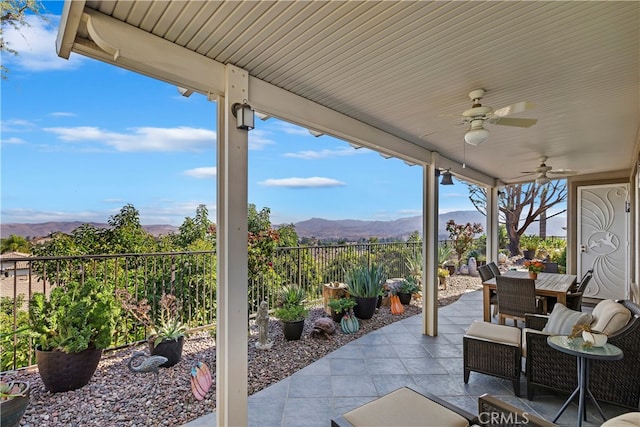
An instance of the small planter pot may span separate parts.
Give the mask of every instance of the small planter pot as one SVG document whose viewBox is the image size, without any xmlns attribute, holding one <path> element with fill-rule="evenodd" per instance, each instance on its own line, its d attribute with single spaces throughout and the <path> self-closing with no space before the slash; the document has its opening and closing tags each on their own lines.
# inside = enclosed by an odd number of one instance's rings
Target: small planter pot
<svg viewBox="0 0 640 427">
<path fill-rule="evenodd" d="M 331 317 L 333 321 L 339 323 L 341 320 L 344 314 L 344 312 L 337 313 L 332 309 L 330 309 L 331 313 Z"/>
<path fill-rule="evenodd" d="M 57 350 L 49 351 L 42 351 L 36 347 L 36 360 L 40 376 L 46 389 L 51 392 L 63 392 L 77 389 L 82 387 L 88 383 L 93 375 L 98 365 L 102 355 L 102 350 L 91 348 L 85 350 L 77 353 L 65 353 Z"/>
<path fill-rule="evenodd" d="M 3 427 L 13 427 L 18 425 L 25 412 L 30 400 L 30 385 L 28 382 L 18 381 L 14 381 L 13 383 L 20 386 L 21 391 L 25 396 L 14 397 L 0 402 L 0 425 Z"/>
<path fill-rule="evenodd" d="M 286 340 L 299 340 L 302 335 L 304 327 L 304 318 L 303 320 L 290 322 L 281 321 L 282 323 L 282 328 L 284 336 Z"/>
<path fill-rule="evenodd" d="M 537 279 L 538 273 L 530 271 L 529 272 L 529 278 L 535 280 Z"/>
<path fill-rule="evenodd" d="M 181 359 L 183 349 L 184 341 L 184 337 L 180 337 L 177 341 L 175 340 L 170 340 L 164 341 L 160 343 L 155 347 L 154 347 L 152 338 L 148 341 L 149 349 L 151 355 L 157 355 L 166 357 L 168 360 L 163 364 L 159 366 L 164 367 L 170 367 L 176 365 Z"/>
<path fill-rule="evenodd" d="M 453 265 L 446 265 L 445 267 L 449 272 L 450 276 L 454 275 L 455 273 L 455 266 Z"/>
<path fill-rule="evenodd" d="M 535 256 L 535 250 L 523 250 L 523 257 L 526 259 L 533 259 Z"/>
<path fill-rule="evenodd" d="M 399 293 L 401 292 L 397 293 L 397 294 L 402 305 L 409 305 L 411 301 L 412 295 L 413 294 L 407 293 Z"/>
<path fill-rule="evenodd" d="M 377 307 L 378 297 L 371 297 L 367 298 L 357 297 L 355 298 L 357 305 L 353 309 L 354 315 L 360 319 L 371 319 L 373 316 Z"/>
</svg>

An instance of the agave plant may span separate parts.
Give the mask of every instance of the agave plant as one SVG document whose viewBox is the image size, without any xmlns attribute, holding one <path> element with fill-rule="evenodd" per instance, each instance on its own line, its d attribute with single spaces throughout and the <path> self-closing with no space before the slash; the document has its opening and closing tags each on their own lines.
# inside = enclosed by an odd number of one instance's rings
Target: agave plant
<svg viewBox="0 0 640 427">
<path fill-rule="evenodd" d="M 387 276 L 383 264 L 378 265 L 372 264 L 371 266 L 363 265 L 354 268 L 345 273 L 345 279 L 349 293 L 353 296 L 357 297 L 366 298 L 376 297 L 382 294 L 383 286 L 387 278 Z"/>
</svg>

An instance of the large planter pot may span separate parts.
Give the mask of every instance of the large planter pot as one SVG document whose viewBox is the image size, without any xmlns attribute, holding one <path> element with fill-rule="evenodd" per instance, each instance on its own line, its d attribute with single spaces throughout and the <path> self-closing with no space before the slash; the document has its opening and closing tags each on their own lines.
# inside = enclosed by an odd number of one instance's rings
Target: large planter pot
<svg viewBox="0 0 640 427">
<path fill-rule="evenodd" d="M 412 294 L 410 293 L 406 293 L 398 292 L 397 294 L 401 303 L 401 304 L 406 305 L 410 304 L 412 296 Z"/>
<path fill-rule="evenodd" d="M 286 340 L 299 340 L 302 335 L 304 327 L 304 319 L 299 321 L 291 321 L 293 322 L 282 321 L 282 328 L 284 336 Z"/>
<path fill-rule="evenodd" d="M 29 396 L 30 394 L 30 386 L 28 382 L 18 381 L 14 381 L 13 383 L 20 386 L 21 391 L 23 392 L 24 396 L 14 397 L 8 400 L 0 401 L 0 425 L 3 427 L 13 427 L 18 425 L 25 412 L 30 400 Z"/>
<path fill-rule="evenodd" d="M 378 297 L 370 297 L 366 298 L 360 297 L 355 297 L 357 305 L 353 309 L 355 316 L 361 319 L 371 319 L 373 316 L 377 307 Z"/>
<path fill-rule="evenodd" d="M 173 366 L 181 360 L 182 350 L 183 352 L 184 337 L 181 337 L 176 340 L 170 340 L 164 341 L 160 343 L 154 347 L 153 340 L 150 339 L 148 343 L 149 349 L 151 355 L 157 355 L 166 357 L 168 360 L 163 364 L 159 366 L 164 367 L 169 367 Z"/>
<path fill-rule="evenodd" d="M 76 353 L 65 353 L 57 350 L 45 351 L 36 348 L 36 360 L 40 376 L 46 389 L 51 392 L 63 392 L 77 389 L 82 387 L 88 383 L 93 375 L 98 365 L 102 355 L 102 349 L 89 348 L 83 351 Z"/>
</svg>

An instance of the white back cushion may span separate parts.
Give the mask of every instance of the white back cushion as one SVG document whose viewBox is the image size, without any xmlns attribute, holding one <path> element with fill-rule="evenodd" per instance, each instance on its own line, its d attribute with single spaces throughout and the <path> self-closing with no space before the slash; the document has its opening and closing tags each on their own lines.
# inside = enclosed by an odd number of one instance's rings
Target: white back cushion
<svg viewBox="0 0 640 427">
<path fill-rule="evenodd" d="M 600 302 L 595 306 L 592 313 L 593 317 L 593 320 L 590 325 L 592 329 L 608 335 L 610 335 L 616 332 L 625 326 L 631 318 L 631 312 L 621 304 L 609 299 Z"/>
</svg>

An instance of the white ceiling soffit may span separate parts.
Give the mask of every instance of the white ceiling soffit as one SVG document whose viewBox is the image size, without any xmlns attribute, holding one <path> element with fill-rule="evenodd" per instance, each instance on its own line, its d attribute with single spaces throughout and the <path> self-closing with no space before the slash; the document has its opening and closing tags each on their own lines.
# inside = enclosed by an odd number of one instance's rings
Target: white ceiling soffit
<svg viewBox="0 0 640 427">
<path fill-rule="evenodd" d="M 320 1 L 302 2 L 278 1 L 251 2 L 185 1 L 87 1 L 85 6 L 164 40 L 160 51 L 169 52 L 168 46 L 185 48 L 221 64 L 233 64 L 248 71 L 256 83 L 250 86 L 250 97 L 257 92 L 274 95 L 279 87 L 292 95 L 251 102 L 264 113 L 297 122 L 286 114 L 287 102 L 309 106 L 305 120 L 320 122 L 310 128 L 346 139 L 407 160 L 432 150 L 441 154 L 442 165 L 475 180 L 472 168 L 480 172 L 476 177 L 487 183 L 484 174 L 508 183 L 536 177 L 523 177 L 522 172 L 535 169 L 541 156 L 548 156 L 547 164 L 556 169 L 568 169 L 585 174 L 631 169 L 635 162 L 640 122 L 640 2 L 417 2 L 401 1 L 367 2 Z M 461 124 L 460 113 L 472 107 L 468 92 L 480 88 L 487 90 L 481 102 L 495 109 L 521 101 L 531 101 L 536 107 L 510 117 L 538 119 L 534 127 L 524 128 L 486 124 L 490 139 L 477 147 L 463 143 L 468 125 Z M 151 75 L 154 69 L 181 67 L 168 61 L 139 70 L 140 64 L 102 56 L 98 58 Z M 93 42 L 84 25 L 80 25 L 72 50 L 91 56 Z M 201 88 L 160 75 L 153 76 L 203 93 Z M 325 128 L 336 116 L 352 118 L 337 124 L 338 130 Z M 350 129 L 354 123 L 362 123 L 363 129 Z M 58 42 L 63 57 L 65 43 Z"/>
</svg>

